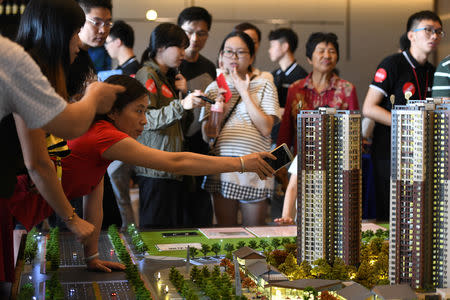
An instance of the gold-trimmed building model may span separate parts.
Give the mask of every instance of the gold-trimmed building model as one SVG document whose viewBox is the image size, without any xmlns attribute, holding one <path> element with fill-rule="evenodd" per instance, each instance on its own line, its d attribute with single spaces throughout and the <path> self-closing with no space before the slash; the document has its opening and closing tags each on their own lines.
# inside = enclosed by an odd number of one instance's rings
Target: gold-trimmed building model
<svg viewBox="0 0 450 300">
<path fill-rule="evenodd" d="M 310 263 L 322 258 L 332 263 L 335 257 L 341 257 L 346 264 L 355 265 L 359 262 L 360 254 L 362 203 L 361 135 L 361 116 L 359 112 L 353 111 L 337 111 L 332 108 L 320 108 L 314 111 L 301 111 L 297 119 L 298 165 L 298 195 L 297 199 L 298 257 L 299 262 L 306 260 Z"/>
<path fill-rule="evenodd" d="M 450 272 L 450 266 L 448 262 L 449 248 L 449 220 L 448 216 L 450 195 L 449 194 L 449 128 L 450 104 L 437 104 L 430 100 L 411 101 L 406 105 L 396 106 L 392 111 L 391 180 L 389 273 L 390 283 L 407 284 L 416 289 L 443 288 L 448 287 Z"/>
</svg>

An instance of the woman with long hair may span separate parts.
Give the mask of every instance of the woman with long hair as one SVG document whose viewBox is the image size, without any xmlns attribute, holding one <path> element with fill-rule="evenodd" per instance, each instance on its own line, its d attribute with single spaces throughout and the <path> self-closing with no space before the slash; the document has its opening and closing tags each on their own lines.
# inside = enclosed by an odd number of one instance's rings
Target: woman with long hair
<svg viewBox="0 0 450 300">
<path fill-rule="evenodd" d="M 57 0 L 31 0 L 22 15 L 17 36 L 17 41 L 34 59 L 57 93 L 65 99 L 68 99 L 66 80 L 70 65 L 74 60 L 79 50 L 80 43 L 78 33 L 85 20 L 83 11 L 74 0 L 61 1 Z M 83 242 L 93 231 L 93 225 L 88 223 L 77 216 L 72 216 L 73 209 L 63 192 L 55 167 L 48 154 L 46 138 L 48 140 L 54 138 L 41 129 L 29 130 L 20 117 L 15 116 L 17 130 L 22 147 L 25 164 L 32 182 L 37 186 L 42 195 L 54 209 L 56 213 L 66 221 L 66 226 Z M 22 188 L 28 181 L 22 178 Z"/>
<path fill-rule="evenodd" d="M 217 156 L 238 156 L 260 151 L 269 151 L 271 147 L 271 139 L 270 134 L 273 126 L 279 119 L 279 107 L 276 89 L 273 82 L 261 76 L 255 76 L 252 71 L 252 66 L 255 56 L 255 50 L 253 41 L 247 34 L 241 31 L 234 31 L 225 38 L 221 46 L 219 55 L 226 81 L 232 93 L 232 97 L 224 106 L 224 120 L 221 125 L 221 129 L 212 150 Z M 255 174 L 241 174 L 237 172 L 223 174 L 208 176 L 205 182 L 205 189 L 213 195 L 215 213 L 219 225 L 233 226 L 237 224 L 237 213 L 240 206 L 242 213 L 242 222 L 245 226 L 264 225 L 267 208 L 267 199 L 271 197 L 273 192 L 273 180 L 260 181 Z M 208 140 L 207 133 L 211 131 L 208 127 L 211 107 L 208 103 L 201 113 L 200 119 L 203 123 L 202 128 L 205 140 Z M 218 88 L 217 82 L 212 82 L 204 92 L 212 99 L 216 98 L 216 101 L 223 101 L 221 94 L 222 90 Z"/>
<path fill-rule="evenodd" d="M 187 91 L 186 79 L 177 71 L 183 59 L 185 51 L 189 44 L 189 40 L 183 29 L 175 24 L 164 23 L 157 26 L 151 34 L 148 48 L 144 51 L 141 61 L 144 65 L 136 74 L 136 79 L 148 89 L 150 101 L 147 113 L 148 122 L 143 133 L 138 140 L 145 145 L 157 149 L 173 152 L 179 152 L 183 150 L 183 143 L 182 118 L 186 116 L 186 111 L 203 104 L 203 100 L 196 96 L 202 95 L 200 91 L 195 91 L 182 98 Z M 138 167 L 136 169 L 137 180 L 140 190 L 140 210 L 139 218 L 141 227 L 176 227 L 183 226 L 183 208 L 186 191 L 181 175 L 153 169 Z"/>
</svg>

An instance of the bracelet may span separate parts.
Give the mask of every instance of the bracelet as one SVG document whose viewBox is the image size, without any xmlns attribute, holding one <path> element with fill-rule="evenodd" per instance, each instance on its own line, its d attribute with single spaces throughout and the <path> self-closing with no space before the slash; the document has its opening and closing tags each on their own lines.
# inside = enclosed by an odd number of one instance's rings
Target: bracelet
<svg viewBox="0 0 450 300">
<path fill-rule="evenodd" d="M 100 255 L 99 254 L 97 251 L 96 253 L 86 258 L 85 257 L 85 262 L 87 263 L 96 258 Z"/>
<path fill-rule="evenodd" d="M 71 208 L 73 209 L 72 213 L 73 211 L 72 215 L 64 219 L 63 220 L 64 224 L 65 223 L 72 221 L 75 216 L 77 215 L 75 211 L 75 208 Z"/>
<path fill-rule="evenodd" d="M 245 170 L 245 166 L 243 157 L 239 157 L 241 165 L 241 171 L 238 173 L 243 173 L 247 170 Z"/>
</svg>

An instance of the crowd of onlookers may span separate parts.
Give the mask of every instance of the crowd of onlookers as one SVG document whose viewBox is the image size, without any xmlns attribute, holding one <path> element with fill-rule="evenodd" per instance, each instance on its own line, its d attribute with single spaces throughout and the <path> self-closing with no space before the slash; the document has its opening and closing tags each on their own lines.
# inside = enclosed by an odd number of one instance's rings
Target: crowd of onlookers
<svg viewBox="0 0 450 300">
<path fill-rule="evenodd" d="M 0 109 L 2 139 L 8 141 L 1 151 L 0 212 L 2 227 L 0 239 L 3 245 L 11 245 L 11 232 L 17 221 L 28 229 L 55 213 L 85 246 L 86 263 L 90 269 L 108 271 L 112 268 L 122 269 L 123 265 L 98 259 L 97 242 L 105 211 L 115 203 L 104 203 L 104 177 L 109 178 L 120 212 L 122 227 L 135 223 L 130 198 L 130 185 L 137 184 L 139 188 L 139 227 L 158 228 L 212 226 L 214 214 L 217 226 L 231 226 L 240 223 L 247 226 L 262 225 L 266 223 L 269 202 L 285 204 L 275 223 L 288 224 L 295 222 L 297 186 L 297 162 L 292 162 L 288 176 L 285 168 L 275 173 L 263 158 L 274 159 L 268 152 L 276 146 L 285 143 L 296 153 L 296 116 L 300 110 L 311 110 L 326 106 L 344 110 L 359 110 L 354 84 L 340 78 L 336 67 L 340 57 L 338 38 L 334 33 L 314 32 L 306 41 L 306 56 L 312 70 L 309 74 L 295 61 L 298 36 L 291 28 L 280 28 L 269 32 L 269 57 L 280 66 L 270 73 L 256 68 L 254 61 L 262 38 L 260 30 L 251 23 L 237 24 L 223 40 L 214 63 L 202 55 L 212 24 L 212 16 L 205 8 L 189 6 L 179 14 L 177 24 L 160 23 L 149 36 L 148 46 L 139 61 L 134 53 L 134 30 L 122 20 L 112 21 L 112 0 L 31 0 L 22 15 L 15 43 L 0 36 L 0 85 L 2 89 Z M 448 57 L 435 69 L 427 60 L 444 35 L 440 18 L 432 11 L 422 11 L 412 15 L 408 20 L 400 52 L 384 59 L 377 68 L 362 108 L 363 113 L 375 122 L 372 138 L 372 155 L 376 182 L 377 220 L 388 219 L 391 95 L 395 95 L 395 104 L 406 104 L 405 93 L 410 91 L 414 100 L 431 96 L 450 97 Z M 3 247 L 0 253 L 0 281 L 10 281 L 11 249 Z M 114 70 L 97 72 L 108 60 L 106 56 L 118 63 Z"/>
</svg>

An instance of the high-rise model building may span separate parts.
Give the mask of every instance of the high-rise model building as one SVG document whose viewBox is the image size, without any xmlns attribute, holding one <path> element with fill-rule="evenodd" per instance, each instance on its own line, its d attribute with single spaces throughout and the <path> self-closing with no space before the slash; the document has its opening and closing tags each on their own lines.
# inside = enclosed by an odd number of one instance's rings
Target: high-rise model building
<svg viewBox="0 0 450 300">
<path fill-rule="evenodd" d="M 359 261 L 361 232 L 361 210 L 362 188 L 361 157 L 361 116 L 359 112 L 347 111 L 337 111 L 331 108 L 321 108 L 315 111 L 302 111 L 298 116 L 298 199 L 297 211 L 298 229 L 298 262 L 305 260 L 311 263 L 318 259 L 323 258 L 332 263 L 335 257 L 341 257 L 346 264 L 356 265 Z"/>
<path fill-rule="evenodd" d="M 450 106 L 444 104 L 436 106 L 432 101 L 411 101 L 408 105 L 397 106 L 392 111 L 391 180 L 389 276 L 391 283 L 406 283 L 417 289 L 425 289 L 435 287 L 447 287 L 450 271 L 448 262 L 449 220 L 448 216 L 449 206 L 449 163 L 448 156 L 449 122 Z"/>
</svg>

